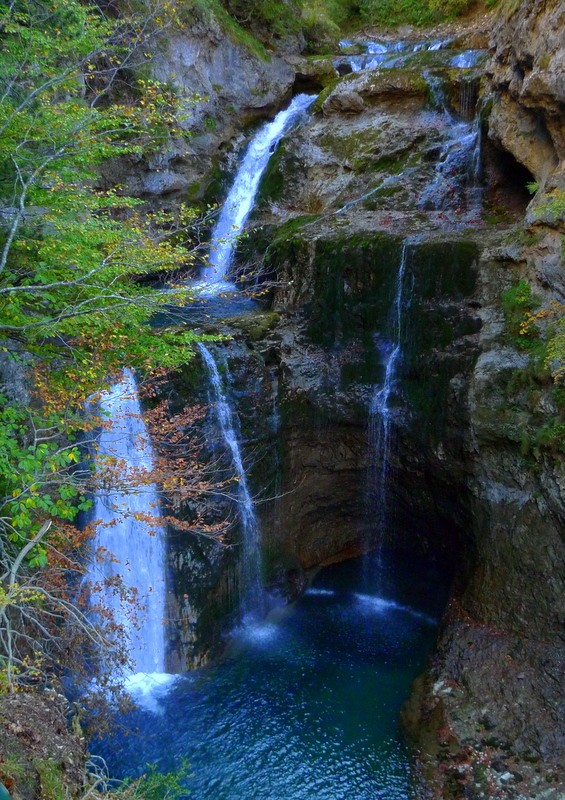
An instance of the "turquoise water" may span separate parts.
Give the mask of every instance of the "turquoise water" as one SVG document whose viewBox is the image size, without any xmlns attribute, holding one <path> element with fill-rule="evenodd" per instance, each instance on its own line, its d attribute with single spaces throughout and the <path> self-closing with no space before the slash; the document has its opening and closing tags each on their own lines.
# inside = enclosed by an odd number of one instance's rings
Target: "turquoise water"
<svg viewBox="0 0 565 800">
<path fill-rule="evenodd" d="M 186 787 L 193 800 L 405 800 L 411 797 L 408 753 L 398 727 L 398 713 L 435 637 L 437 616 L 441 610 L 444 594 L 440 576 L 429 567 L 395 562 L 376 581 L 367 580 L 367 569 L 354 562 L 326 568 L 298 604 L 272 614 L 264 623 L 236 632 L 221 664 L 182 677 L 154 703 L 157 714 L 140 709 L 119 720 L 125 727 L 109 739 L 92 746 L 93 751 L 105 757 L 113 776 L 139 775 L 146 763 L 157 763 L 164 772 L 175 768 L 187 756 L 194 776 Z"/>
</svg>

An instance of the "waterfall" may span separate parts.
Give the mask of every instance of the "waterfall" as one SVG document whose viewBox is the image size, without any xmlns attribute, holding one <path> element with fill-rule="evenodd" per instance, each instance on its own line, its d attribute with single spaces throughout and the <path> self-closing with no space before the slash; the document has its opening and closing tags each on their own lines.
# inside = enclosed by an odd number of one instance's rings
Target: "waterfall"
<svg viewBox="0 0 565 800">
<path fill-rule="evenodd" d="M 349 72 L 357 73 L 366 70 L 381 68 L 393 68 L 406 65 L 411 55 L 424 51 L 431 52 L 441 50 L 448 47 L 451 39 L 436 39 L 413 42 L 402 41 L 394 42 L 379 42 L 375 41 L 355 42 L 348 40 L 343 40 L 339 43 L 341 49 L 359 46 L 364 47 L 365 53 L 358 55 L 341 55 L 333 60 L 335 68 L 342 74 Z"/>
<path fill-rule="evenodd" d="M 105 468 L 109 470 L 108 485 L 97 490 L 94 500 L 93 518 L 98 521 L 94 545 L 96 557 L 87 577 L 93 586 L 93 602 L 109 609 L 115 621 L 122 626 L 128 639 L 129 656 L 132 664 L 132 673 L 165 673 L 165 629 L 166 607 L 165 564 L 165 531 L 157 521 L 160 515 L 156 484 L 145 484 L 143 480 L 153 469 L 153 453 L 147 430 L 143 421 L 135 379 L 130 369 L 124 369 L 122 379 L 101 396 L 100 407 L 107 420 L 100 435 L 96 460 L 98 470 L 102 475 Z M 124 597 L 134 599 L 130 604 Z"/>
<path fill-rule="evenodd" d="M 204 287 L 213 293 L 227 288 L 234 289 L 227 281 L 227 277 L 232 261 L 237 240 L 253 207 L 262 175 L 274 150 L 284 134 L 299 116 L 308 109 L 315 99 L 314 95 L 301 94 L 296 96 L 288 107 L 277 114 L 273 121 L 262 126 L 250 142 L 212 234 L 211 241 L 210 265 L 203 272 Z"/>
<path fill-rule="evenodd" d="M 440 78 L 424 70 L 423 75 L 429 86 L 435 108 L 441 116 L 446 126 L 447 132 L 436 166 L 434 177 L 422 193 L 418 202 L 419 207 L 426 210 L 477 211 L 481 207 L 482 195 L 480 184 L 481 139 L 480 116 L 477 109 L 471 121 L 473 100 L 472 94 L 475 90 L 471 84 L 464 84 L 460 96 L 462 117 L 456 117 L 448 108 L 444 89 Z"/>
<path fill-rule="evenodd" d="M 241 600 L 241 609 L 243 616 L 251 614 L 261 608 L 263 600 L 261 573 L 262 569 L 259 528 L 243 465 L 242 458 L 234 423 L 233 414 L 214 358 L 204 344 L 199 343 L 198 347 L 209 373 L 216 414 L 223 438 L 231 457 L 232 463 L 238 479 L 240 516 L 242 529 L 242 545 L 240 562 L 241 578 L 240 596 Z"/>
<path fill-rule="evenodd" d="M 403 244 L 390 315 L 390 340 L 380 346 L 383 358 L 384 376 L 382 383 L 377 386 L 371 402 L 369 421 L 369 465 L 368 470 L 369 488 L 369 507 L 371 511 L 371 518 L 377 520 L 379 540 L 379 546 L 385 534 L 388 514 L 388 488 L 390 468 L 391 443 L 391 429 L 393 417 L 393 411 L 391 407 L 391 398 L 396 386 L 398 368 L 401 362 L 402 349 L 402 329 L 404 304 L 405 275 L 408 259 L 409 245 L 406 240 Z"/>
</svg>

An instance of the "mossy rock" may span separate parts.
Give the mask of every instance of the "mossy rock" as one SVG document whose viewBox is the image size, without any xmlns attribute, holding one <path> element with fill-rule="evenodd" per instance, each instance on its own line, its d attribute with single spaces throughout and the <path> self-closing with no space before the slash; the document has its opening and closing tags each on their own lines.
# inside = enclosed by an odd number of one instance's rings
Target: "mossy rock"
<svg viewBox="0 0 565 800">
<path fill-rule="evenodd" d="M 391 95 L 418 95 L 426 98 L 428 91 L 428 83 L 419 70 L 401 68 L 384 70 L 378 69 L 370 70 L 359 73 L 349 73 L 341 78 L 339 85 L 351 90 L 358 91 L 362 97 L 379 97 Z"/>
<path fill-rule="evenodd" d="M 367 233 L 316 241 L 312 263 L 307 268 L 307 274 L 302 278 L 310 281 L 312 287 L 309 314 L 309 331 L 313 341 L 329 346 L 333 345 L 339 338 L 352 336 L 361 331 L 374 329 L 376 320 L 388 313 L 394 286 L 395 267 L 399 262 L 402 238 L 383 232 Z M 292 238 L 274 242 L 271 248 L 271 258 L 281 258 L 294 267 L 310 260 L 310 246 L 296 233 Z M 301 277 L 293 272 L 292 279 L 298 281 Z"/>
<path fill-rule="evenodd" d="M 360 172 L 367 168 L 375 169 L 379 161 L 375 154 L 381 150 L 383 145 L 383 138 L 387 135 L 381 128 L 356 129 L 350 132 L 326 130 L 315 142 L 322 148 L 330 152 L 336 159 L 347 162 L 354 171 Z"/>
<path fill-rule="evenodd" d="M 375 345 L 375 334 L 385 343 L 393 341 L 396 333 L 391 311 L 395 301 L 399 269 L 403 250 L 403 238 L 386 232 L 367 232 L 311 241 L 297 233 L 285 240 L 275 240 L 271 246 L 271 259 L 277 263 L 279 280 L 293 282 L 288 290 L 282 289 L 291 300 L 301 296 L 308 320 L 308 335 L 313 342 L 336 352 L 348 342 L 357 342 L 361 347 L 354 364 L 345 362 L 341 374 L 341 385 L 345 389 L 354 384 L 378 384 L 383 378 L 384 365 Z M 445 426 L 448 410 L 449 384 L 455 373 L 468 373 L 477 354 L 472 339 L 466 347 L 453 347 L 454 343 L 478 332 L 480 323 L 477 316 L 467 310 L 465 301 L 475 291 L 477 276 L 477 246 L 466 240 L 420 242 L 416 240 L 406 245 L 403 297 L 402 304 L 405 309 L 401 330 L 403 384 L 406 388 L 410 409 L 421 422 L 419 436 L 424 441 L 437 440 Z M 293 413 L 308 414 L 307 399 L 296 398 Z"/>
<path fill-rule="evenodd" d="M 261 341 L 268 333 L 276 327 L 280 320 L 280 314 L 277 312 L 270 312 L 266 313 L 250 315 L 230 319 L 230 327 L 234 328 L 242 334 L 248 341 L 255 342 Z"/>
<path fill-rule="evenodd" d="M 333 63 L 335 57 L 331 56 L 311 56 L 298 65 L 296 69 L 295 85 L 304 91 L 316 89 L 320 91 L 329 85 L 334 84 L 338 76 Z"/>
<path fill-rule="evenodd" d="M 337 77 L 333 80 L 328 82 L 326 86 L 320 93 L 315 101 L 311 107 L 312 113 L 317 113 L 321 112 L 323 107 L 324 103 L 334 90 L 339 84 L 342 79 Z"/>
<path fill-rule="evenodd" d="M 384 95 L 415 95 L 426 97 L 428 90 L 428 85 L 426 80 L 420 72 L 416 70 L 402 69 L 379 71 L 371 73 L 367 76 L 364 88 L 361 91 L 361 96 L 380 97 Z"/>
<path fill-rule="evenodd" d="M 297 157 L 288 150 L 287 144 L 283 139 L 270 159 L 259 186 L 256 199 L 256 207 L 260 208 L 270 202 L 280 202 L 287 192 L 291 191 L 294 178 L 303 172 L 303 166 Z"/>
<path fill-rule="evenodd" d="M 233 177 L 231 173 L 223 169 L 220 164 L 219 159 L 214 159 L 212 166 L 200 179 L 192 182 L 188 187 L 186 191 L 186 201 L 191 205 L 197 205 L 204 210 L 209 206 L 218 204 L 224 199 L 227 189 L 230 184 Z"/>
<path fill-rule="evenodd" d="M 36 769 L 39 777 L 40 789 L 40 795 L 42 800 L 66 800 L 67 796 L 66 787 L 63 779 L 64 771 L 62 764 L 51 759 L 43 760 L 38 759 L 33 763 Z"/>
</svg>

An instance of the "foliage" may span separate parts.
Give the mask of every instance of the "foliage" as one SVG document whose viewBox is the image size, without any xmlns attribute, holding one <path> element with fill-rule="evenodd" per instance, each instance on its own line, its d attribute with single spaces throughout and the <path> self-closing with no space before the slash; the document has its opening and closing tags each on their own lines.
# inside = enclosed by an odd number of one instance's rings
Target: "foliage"
<svg viewBox="0 0 565 800">
<path fill-rule="evenodd" d="M 248 30 L 246 25 L 240 23 L 237 18 L 230 14 L 221 0 L 184 0 L 176 6 L 180 20 L 188 22 L 193 20 L 195 15 L 209 19 L 216 19 L 229 37 L 235 42 L 245 47 L 260 60 L 268 61 L 270 57 L 264 45 Z"/>
<path fill-rule="evenodd" d="M 141 154 L 177 132 L 177 100 L 167 87 L 139 79 L 128 85 L 132 100 L 116 105 L 110 99 L 125 65 L 131 66 L 133 50 L 145 42 L 141 19 L 133 18 L 107 19 L 93 8 L 71 0 L 55 0 L 50 5 L 23 2 L 5 8 L 2 20 L 3 46 L 0 71 L 8 87 L 0 104 L 0 190 L 6 229 L 0 257 L 0 335 L 19 339 L 29 352 L 38 353 L 47 369 L 61 360 L 61 343 L 65 343 L 76 373 L 66 377 L 81 384 L 73 399 L 77 404 L 107 375 L 125 363 L 146 368 L 166 356 L 171 367 L 190 358 L 191 334 L 164 342 L 146 323 L 153 312 L 169 298 L 142 285 L 140 279 L 158 270 L 172 270 L 190 264 L 194 257 L 186 243 L 170 234 L 194 224 L 194 213 L 183 207 L 176 216 L 142 214 L 137 200 L 122 196 L 116 188 L 95 189 L 96 168 L 105 159 L 126 154 Z"/>
<path fill-rule="evenodd" d="M 322 0 L 326 12 L 331 20 L 342 30 L 346 30 L 359 23 L 359 9 L 360 3 L 356 0 Z M 310 1 L 320 5 L 320 0 L 305 0 L 305 6 L 307 7 Z"/>
<path fill-rule="evenodd" d="M 16 0 L 0 3 L 0 226 L 0 367 L 27 373 L 26 400 L 10 395 L 9 381 L 0 398 L 0 679 L 9 690 L 38 679 L 54 662 L 80 642 L 121 655 L 109 632 L 95 629 L 83 608 L 78 583 L 84 538 L 73 525 L 78 513 L 88 508 L 87 492 L 92 487 L 92 471 L 77 443 L 86 444 L 95 421 L 85 422 L 82 409 L 90 394 L 103 388 L 125 364 L 148 373 L 189 363 L 196 335 L 185 328 L 157 330 L 149 325 L 152 315 L 165 304 L 189 300 L 182 286 L 169 295 L 151 288 L 145 280 L 157 271 L 179 271 L 194 263 L 198 241 L 196 212 L 182 205 L 174 214 L 148 213 L 139 200 L 125 196 L 119 186 L 101 185 L 97 169 L 110 158 L 145 155 L 181 133 L 182 111 L 172 89 L 143 77 L 150 39 L 172 25 L 181 24 L 170 2 L 144 3 L 141 14 L 123 4 L 119 13 L 74 0 Z"/>
<path fill-rule="evenodd" d="M 551 302 L 548 306 L 540 308 L 540 300 L 534 293 L 529 283 L 523 279 L 502 293 L 502 305 L 508 330 L 517 346 L 521 349 L 529 351 L 536 362 L 542 363 L 555 382 L 562 383 L 565 379 L 565 305 L 556 301 Z"/>
<path fill-rule="evenodd" d="M 526 339 L 535 336 L 542 336 L 545 344 L 545 365 L 549 369 L 554 380 L 558 383 L 565 383 L 565 304 L 554 301 L 535 313 L 527 312 L 520 327 L 520 336 Z"/>
<path fill-rule="evenodd" d="M 556 420 L 539 429 L 536 434 L 534 444 L 536 448 L 542 448 L 561 454 L 565 453 L 565 422 Z"/>
<path fill-rule="evenodd" d="M 546 194 L 540 204 L 535 207 L 534 212 L 534 216 L 538 219 L 542 217 L 548 221 L 553 223 L 565 220 L 565 191 L 558 189 L 554 189 Z M 528 186 L 535 186 L 535 183 Z"/>
<path fill-rule="evenodd" d="M 159 771 L 156 764 L 147 764 L 145 772 L 139 778 L 120 781 L 110 778 L 104 760 L 98 757 L 91 757 L 87 763 L 88 787 L 82 796 L 83 800 L 90 798 L 94 800 L 179 800 L 191 794 L 186 785 L 192 776 L 190 763 L 183 758 L 178 769 L 166 773 Z M 0 778 L 8 784 L 16 796 L 30 779 L 28 766 L 38 775 L 42 800 L 64 800 L 69 797 L 69 789 L 65 782 L 65 764 L 52 759 L 36 758 L 28 765 L 21 759 L 6 754 L 0 762 Z"/>
<path fill-rule="evenodd" d="M 116 790 L 112 791 L 110 796 L 119 800 L 177 800 L 190 794 L 185 784 L 192 777 L 190 764 L 187 759 L 183 758 L 180 766 L 177 770 L 166 773 L 160 772 L 155 764 L 146 764 L 146 771 L 140 778 L 123 782 Z"/>
<path fill-rule="evenodd" d="M 300 31 L 300 20 L 301 0 L 221 0 L 230 16 L 264 42 L 270 42 L 274 39 L 282 40 L 296 34 Z"/>
<path fill-rule="evenodd" d="M 89 504 L 85 495 L 81 494 L 80 485 L 75 472 L 81 456 L 77 446 L 71 443 L 62 446 L 57 435 L 51 435 L 58 430 L 58 415 L 42 416 L 30 410 L 17 408 L 7 402 L 5 397 L 0 396 L 0 493 L 5 499 L 1 508 L 3 533 L 5 537 L 4 548 L 11 542 L 18 549 L 37 534 L 46 518 L 57 518 L 61 520 L 72 521 L 79 511 L 88 509 Z M 45 546 L 39 542 L 29 553 L 29 566 L 45 566 L 48 561 Z M 73 431 L 66 428 L 67 440 Z M 66 417 L 65 424 L 70 427 L 70 419 Z"/>
<path fill-rule="evenodd" d="M 535 308 L 539 303 L 532 290 L 531 286 L 527 281 L 523 279 L 502 293 L 502 306 L 508 330 L 520 346 L 524 346 L 530 337 L 526 336 L 521 327 L 525 319 L 527 313 Z M 533 330 L 529 332 L 534 335 L 536 334 Z M 522 333 L 523 338 L 520 338 Z"/>
<path fill-rule="evenodd" d="M 366 23 L 386 27 L 394 27 L 404 24 L 427 25 L 453 18 L 466 11 L 473 4 L 468 0 L 408 0 L 360 0 L 359 4 L 361 19 Z"/>
<path fill-rule="evenodd" d="M 38 759 L 34 762 L 39 776 L 42 800 L 66 800 L 66 796 L 65 787 L 62 778 L 61 764 L 52 759 Z"/>
</svg>

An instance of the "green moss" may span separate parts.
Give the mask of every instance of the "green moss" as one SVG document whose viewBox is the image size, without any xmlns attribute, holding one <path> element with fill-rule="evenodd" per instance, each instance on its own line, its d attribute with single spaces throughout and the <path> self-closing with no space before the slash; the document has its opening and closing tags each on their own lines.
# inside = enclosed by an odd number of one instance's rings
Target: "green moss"
<svg viewBox="0 0 565 800">
<path fill-rule="evenodd" d="M 328 82 L 327 86 L 322 90 L 315 101 L 311 107 L 313 113 L 320 112 L 322 109 L 324 103 L 331 93 L 333 91 L 340 81 L 338 77 L 333 80 Z"/>
<path fill-rule="evenodd" d="M 237 21 L 237 24 L 252 32 L 255 38 L 270 46 L 273 40 L 283 40 L 300 32 L 301 28 L 301 0 L 221 0 L 232 18 Z"/>
<path fill-rule="evenodd" d="M 507 209 L 502 206 L 496 206 L 488 202 L 484 204 L 481 214 L 483 221 L 489 225 L 495 225 L 497 226 L 508 222 L 510 215 Z"/>
<path fill-rule="evenodd" d="M 26 777 L 26 768 L 22 761 L 16 757 L 8 754 L 4 756 L 0 763 L 0 779 L 5 783 L 17 783 Z"/>
<path fill-rule="evenodd" d="M 270 61 L 271 57 L 262 43 L 235 19 L 226 9 L 219 0 L 184 0 L 176 6 L 180 20 L 189 23 L 193 21 L 194 13 L 206 18 L 212 17 L 216 19 L 233 42 L 243 46 L 256 57 L 263 61 Z"/>
<path fill-rule="evenodd" d="M 565 386 L 555 386 L 552 390 L 552 397 L 559 410 L 562 414 L 565 413 Z"/>
<path fill-rule="evenodd" d="M 565 453 L 565 422 L 557 421 L 553 421 L 545 425 L 536 432 L 534 441 L 537 448 L 548 450 L 555 453 Z"/>
<path fill-rule="evenodd" d="M 306 12 L 315 12 L 323 14 L 336 26 L 343 31 L 359 24 L 359 8 L 357 0 L 304 0 L 304 8 Z"/>
<path fill-rule="evenodd" d="M 538 61 L 539 68 L 544 69 L 542 70 L 548 69 L 551 63 L 551 57 L 549 54 L 545 53 L 539 59 L 539 63 Z"/>
<path fill-rule="evenodd" d="M 318 139 L 318 144 L 325 149 L 329 150 L 336 158 L 348 161 L 351 166 L 358 171 L 365 165 L 381 140 L 382 132 L 377 129 L 368 129 L 364 130 L 358 130 L 349 135 L 327 132 Z"/>
<path fill-rule="evenodd" d="M 212 206 L 222 202 L 227 191 L 227 187 L 232 176 L 222 170 L 218 161 L 215 161 L 211 169 L 204 178 L 201 184 L 201 192 L 202 200 L 205 206 Z"/>
<path fill-rule="evenodd" d="M 50 759 L 46 760 L 35 760 L 34 765 L 39 776 L 42 800 L 66 800 L 66 795 L 64 782 L 62 765 L 53 760 Z"/>
<path fill-rule="evenodd" d="M 386 27 L 395 27 L 406 24 L 421 25 L 430 25 L 435 23 L 452 19 L 465 12 L 472 4 L 472 0 L 359 0 L 360 12 L 361 19 L 366 23 Z"/>
<path fill-rule="evenodd" d="M 395 96 L 399 94 L 406 95 L 421 95 L 426 98 L 430 87 L 419 69 L 400 68 L 370 72 L 364 76 L 361 93 L 365 95 L 388 95 Z M 355 82 L 359 80 L 359 74 L 351 73 L 341 79 L 343 83 Z"/>
<path fill-rule="evenodd" d="M 365 209 L 371 211 L 375 210 L 381 207 L 381 201 L 396 195 L 402 191 L 402 187 L 397 185 L 395 186 L 384 186 L 373 191 L 367 199 L 363 201 L 362 206 Z"/>
<path fill-rule="evenodd" d="M 310 214 L 308 215 L 302 215 L 291 219 L 276 228 L 274 235 L 273 244 L 279 246 L 283 243 L 289 241 L 299 234 L 306 224 L 307 225 L 319 219 L 319 215 L 315 214 Z"/>
<path fill-rule="evenodd" d="M 533 210 L 533 215 L 535 219 L 544 221 L 550 224 L 554 224 L 565 221 L 565 191 L 559 189 L 555 189 L 546 194 L 543 199 Z M 529 185 L 534 187 L 534 184 Z"/>
<path fill-rule="evenodd" d="M 270 330 L 276 327 L 280 320 L 280 315 L 276 312 L 269 312 L 263 314 L 251 315 L 235 318 L 230 318 L 229 322 L 231 326 L 240 331 L 249 341 L 256 342 L 262 340 Z"/>
<path fill-rule="evenodd" d="M 543 385 L 547 385 L 550 379 L 550 373 L 544 363 L 544 352 L 534 355 L 530 355 L 527 366 L 523 368 L 513 369 L 510 374 L 506 386 L 506 393 L 510 400 L 525 389 L 530 391 L 538 388 Z"/>
<path fill-rule="evenodd" d="M 267 202 L 277 202 L 281 200 L 289 177 L 289 172 L 292 172 L 298 162 L 294 156 L 288 154 L 285 142 L 283 141 L 279 145 L 275 152 L 271 157 L 263 175 L 260 183 L 257 195 L 256 204 L 259 207 Z"/>
<path fill-rule="evenodd" d="M 327 13 L 324 5 L 317 0 L 304 0 L 302 11 L 302 28 L 309 52 L 322 53 L 331 48 L 337 49 L 338 42 L 340 37 L 340 29 Z"/>
<path fill-rule="evenodd" d="M 313 270 L 314 287 L 309 330 L 313 340 L 327 346 L 333 346 L 338 339 L 354 336 L 360 331 L 374 330 L 377 323 L 386 320 L 394 289 L 396 267 L 399 262 L 401 243 L 401 238 L 381 231 L 346 236 L 335 239 L 316 242 Z"/>
<path fill-rule="evenodd" d="M 423 300 L 436 301 L 443 297 L 453 300 L 461 300 L 471 295 L 475 289 L 477 277 L 478 250 L 476 244 L 470 241 L 459 240 L 457 241 L 431 241 L 419 243 L 412 248 L 410 257 L 411 271 L 414 276 L 414 294 Z"/>
<path fill-rule="evenodd" d="M 423 441 L 436 441 L 441 437 L 447 416 L 447 401 L 450 381 L 454 373 L 469 371 L 474 357 L 473 347 L 452 352 L 448 359 L 443 354 L 457 340 L 477 332 L 479 324 L 474 315 L 462 313 L 460 302 L 474 293 L 477 277 L 477 247 L 473 242 L 457 241 L 415 243 L 409 245 L 406 255 L 405 286 L 410 286 L 410 309 L 404 316 L 403 335 L 403 361 L 405 377 L 403 382 L 411 410 L 419 421 L 417 436 Z"/>
</svg>

